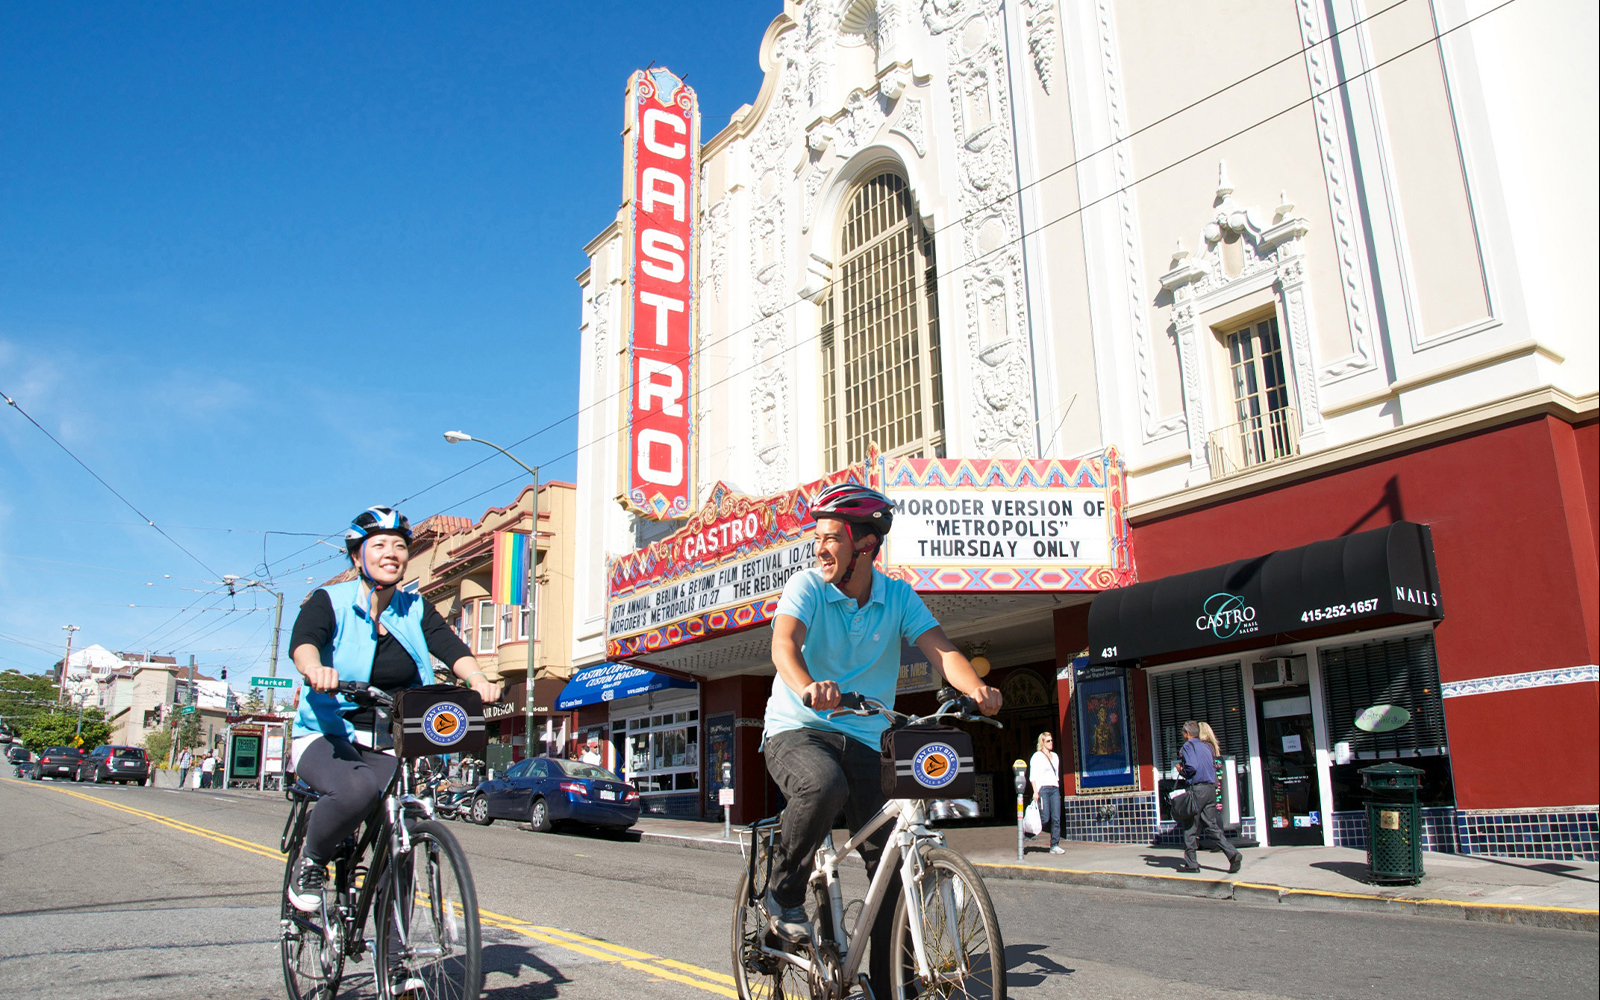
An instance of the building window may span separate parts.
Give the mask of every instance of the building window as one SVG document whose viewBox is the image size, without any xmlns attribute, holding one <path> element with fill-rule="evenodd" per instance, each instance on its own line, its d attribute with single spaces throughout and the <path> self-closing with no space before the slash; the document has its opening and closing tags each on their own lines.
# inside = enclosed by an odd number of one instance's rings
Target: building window
<svg viewBox="0 0 1600 1000">
<path fill-rule="evenodd" d="M 483 600 L 478 602 L 476 652 L 485 654 L 495 652 L 495 606 L 492 601 Z"/>
<path fill-rule="evenodd" d="M 498 607 L 500 627 L 499 640 L 502 644 L 526 639 L 528 635 L 528 619 L 529 609 L 527 605 L 506 605 Z"/>
<path fill-rule="evenodd" d="M 824 459 L 831 470 L 864 459 L 871 444 L 892 455 L 943 456 L 943 416 L 936 292 L 936 266 L 932 236 L 921 226 L 906 180 L 886 171 L 867 181 L 853 196 L 843 222 L 836 279 L 821 304 L 822 402 Z"/>
<path fill-rule="evenodd" d="M 1240 667 L 1237 662 L 1223 665 L 1156 675 L 1151 680 L 1155 710 L 1154 741 L 1158 768 L 1165 775 L 1177 764 L 1183 740 L 1181 728 L 1186 721 L 1205 721 L 1211 725 L 1225 756 L 1235 757 L 1238 776 L 1237 786 L 1233 791 L 1242 817 L 1254 815 L 1250 793 L 1250 754 Z"/>
<path fill-rule="evenodd" d="M 1290 398 L 1276 316 L 1243 326 L 1223 337 L 1227 352 L 1233 422 L 1210 434 L 1210 463 L 1214 474 L 1224 475 L 1298 454 L 1299 425 Z"/>
<path fill-rule="evenodd" d="M 698 752 L 698 709 L 635 717 L 626 720 L 628 767 L 627 778 L 642 794 L 693 791 L 698 788 L 699 765 Z"/>
<path fill-rule="evenodd" d="M 1367 795 L 1361 784 L 1360 770 L 1390 759 L 1424 771 L 1420 796 L 1423 806 L 1451 806 L 1455 804 L 1446 730 L 1433 635 L 1428 634 L 1319 650 L 1330 743 L 1333 751 L 1331 775 L 1335 811 L 1363 810 Z M 1408 712 L 1404 725 L 1380 732 L 1369 732 L 1355 723 L 1364 711 L 1374 707 L 1396 706 Z"/>
</svg>

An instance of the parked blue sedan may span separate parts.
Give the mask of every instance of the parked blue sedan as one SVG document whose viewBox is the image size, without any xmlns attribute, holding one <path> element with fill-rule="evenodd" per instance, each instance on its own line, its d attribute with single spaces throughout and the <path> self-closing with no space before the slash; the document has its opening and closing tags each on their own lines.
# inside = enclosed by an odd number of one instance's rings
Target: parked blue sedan
<svg viewBox="0 0 1600 1000">
<path fill-rule="evenodd" d="M 574 822 L 615 830 L 624 830 L 636 823 L 641 809 L 637 790 L 606 769 L 579 761 L 545 757 L 522 760 L 509 767 L 505 774 L 478 784 L 469 812 L 472 820 L 484 826 L 496 819 L 527 820 L 535 831 L 546 832 L 563 823 Z"/>
</svg>

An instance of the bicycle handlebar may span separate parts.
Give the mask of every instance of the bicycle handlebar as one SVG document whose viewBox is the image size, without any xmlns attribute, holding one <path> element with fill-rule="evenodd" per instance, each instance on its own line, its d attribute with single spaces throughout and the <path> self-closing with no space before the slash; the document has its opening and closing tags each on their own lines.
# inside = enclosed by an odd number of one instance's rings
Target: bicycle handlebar
<svg viewBox="0 0 1600 1000">
<path fill-rule="evenodd" d="M 915 717 L 900 713 L 857 692 L 841 692 L 838 707 L 828 713 L 830 719 L 849 714 L 864 716 L 880 714 L 889 719 L 893 727 L 920 725 L 948 718 L 984 723 L 1003 728 L 999 721 L 981 714 L 972 699 L 947 686 L 941 689 L 936 696 L 941 705 L 935 712 L 925 716 Z M 810 694 L 804 694 L 801 699 L 807 708 L 812 707 Z"/>
<path fill-rule="evenodd" d="M 392 708 L 394 703 L 393 697 L 376 687 L 364 682 L 354 681 L 339 681 L 336 693 L 348 696 L 359 703 L 363 701 L 386 708 Z"/>
</svg>

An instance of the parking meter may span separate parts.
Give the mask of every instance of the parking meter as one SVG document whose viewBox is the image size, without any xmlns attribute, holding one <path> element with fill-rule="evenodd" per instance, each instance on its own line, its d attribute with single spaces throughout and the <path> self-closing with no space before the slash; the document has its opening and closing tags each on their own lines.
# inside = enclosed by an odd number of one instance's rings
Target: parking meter
<svg viewBox="0 0 1600 1000">
<path fill-rule="evenodd" d="M 722 808 L 724 816 L 724 840 L 731 839 L 731 808 L 734 803 L 733 780 L 733 764 L 729 759 L 721 764 L 721 788 L 719 792 L 719 803 Z"/>
<path fill-rule="evenodd" d="M 1017 856 L 1019 861 L 1023 859 L 1025 838 L 1023 822 L 1026 802 L 1025 795 L 1027 783 L 1027 776 L 1028 764 L 1024 760 L 1018 759 L 1013 762 L 1014 780 L 1017 799 Z"/>
</svg>

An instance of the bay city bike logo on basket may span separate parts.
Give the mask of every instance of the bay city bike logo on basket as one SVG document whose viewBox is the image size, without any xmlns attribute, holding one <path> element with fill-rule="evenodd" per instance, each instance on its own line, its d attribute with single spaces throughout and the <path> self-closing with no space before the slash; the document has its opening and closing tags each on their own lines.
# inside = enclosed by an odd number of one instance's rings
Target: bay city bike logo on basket
<svg viewBox="0 0 1600 1000">
<path fill-rule="evenodd" d="M 953 747 L 945 743 L 931 742 L 919 749 L 912 761 L 912 777 L 919 784 L 928 789 L 939 789 L 949 784 L 959 774 L 959 757 Z"/>
<path fill-rule="evenodd" d="M 441 702 L 429 708 L 423 718 L 423 731 L 430 742 L 440 746 L 450 746 L 464 738 L 468 730 L 468 722 L 466 713 L 460 706 L 447 702 Z"/>
</svg>

